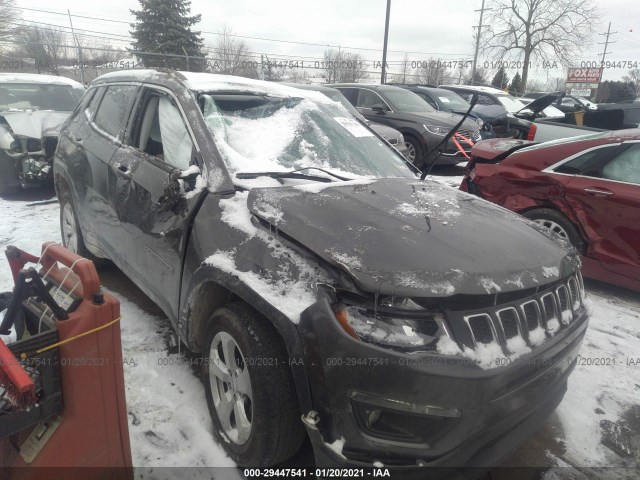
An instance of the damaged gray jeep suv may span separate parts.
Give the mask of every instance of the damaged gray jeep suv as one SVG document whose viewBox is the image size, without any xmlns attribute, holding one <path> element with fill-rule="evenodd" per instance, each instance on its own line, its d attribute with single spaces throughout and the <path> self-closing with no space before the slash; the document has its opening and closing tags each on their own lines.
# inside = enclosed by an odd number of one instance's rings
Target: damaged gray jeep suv
<svg viewBox="0 0 640 480">
<path fill-rule="evenodd" d="M 84 91 L 82 84 L 63 77 L 29 74 L 0 74 L 0 194 L 9 193 L 19 189 L 41 185 L 52 179 L 51 168 L 60 127 L 78 103 Z"/>
<path fill-rule="evenodd" d="M 321 93 L 229 76 L 149 70 L 109 73 L 94 81 L 61 132 L 54 165 L 63 243 L 84 256 L 110 259 L 165 311 L 185 345 L 203 357 L 202 376 L 215 436 L 233 459 L 243 466 L 261 467 L 279 464 L 296 452 L 306 434 L 313 446 L 317 466 L 386 467 L 424 478 L 428 467 L 485 468 L 495 464 L 535 432 L 561 401 L 588 323 L 578 257 L 572 248 L 507 210 L 434 181 L 420 181 L 411 166 L 381 138 Z"/>
</svg>

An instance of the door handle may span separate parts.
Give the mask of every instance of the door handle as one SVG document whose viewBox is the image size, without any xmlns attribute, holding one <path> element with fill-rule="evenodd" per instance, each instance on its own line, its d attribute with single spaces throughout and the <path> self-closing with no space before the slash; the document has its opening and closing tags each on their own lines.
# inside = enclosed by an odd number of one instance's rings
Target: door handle
<svg viewBox="0 0 640 480">
<path fill-rule="evenodd" d="M 590 188 L 586 188 L 585 187 L 584 192 L 591 195 L 599 197 L 607 197 L 613 195 L 613 192 L 596 189 Z"/>
</svg>

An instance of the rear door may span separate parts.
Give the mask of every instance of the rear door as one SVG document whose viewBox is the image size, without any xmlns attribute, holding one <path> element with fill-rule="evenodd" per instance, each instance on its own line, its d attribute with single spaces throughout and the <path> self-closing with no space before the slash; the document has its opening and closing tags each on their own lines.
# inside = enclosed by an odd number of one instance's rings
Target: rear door
<svg viewBox="0 0 640 480">
<path fill-rule="evenodd" d="M 170 91 L 159 87 L 145 86 L 140 93 L 126 141 L 128 146 L 117 152 L 111 160 L 110 201 L 116 212 L 119 226 L 118 231 L 122 233 L 122 246 L 123 270 L 158 304 L 174 319 L 178 316 L 179 285 L 189 220 L 204 192 L 196 189 L 197 169 L 189 178 L 187 170 L 194 166 L 202 169 L 202 160 L 192 133 L 180 104 Z"/>
<path fill-rule="evenodd" d="M 76 205 L 85 241 L 91 252 L 114 258 L 119 238 L 113 228 L 115 217 L 108 199 L 109 165 L 114 154 L 122 145 L 121 141 L 127 124 L 132 103 L 139 87 L 135 85 L 110 85 L 98 89 L 84 113 L 84 118 L 79 117 L 77 126 L 70 125 L 68 138 L 74 145 L 74 154 L 69 157 L 68 167 L 76 195 Z"/>
<path fill-rule="evenodd" d="M 590 241 L 590 250 L 589 255 L 602 263 L 604 267 L 618 274 L 634 278 L 640 278 L 640 142 L 627 142 L 620 145 L 604 148 L 612 154 L 601 155 L 598 161 L 585 166 L 569 183 L 567 189 L 567 198 L 581 221 Z"/>
</svg>

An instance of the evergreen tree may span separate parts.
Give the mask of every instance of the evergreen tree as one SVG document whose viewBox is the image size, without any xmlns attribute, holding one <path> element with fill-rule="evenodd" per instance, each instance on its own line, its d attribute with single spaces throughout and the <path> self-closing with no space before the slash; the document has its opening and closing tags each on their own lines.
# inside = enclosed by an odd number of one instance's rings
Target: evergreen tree
<svg viewBox="0 0 640 480">
<path fill-rule="evenodd" d="M 511 95 L 517 96 L 521 96 L 522 95 L 521 86 L 522 80 L 519 72 L 516 72 L 509 86 L 509 91 Z"/>
<path fill-rule="evenodd" d="M 140 11 L 130 10 L 135 19 L 135 23 L 131 24 L 134 50 L 140 52 L 148 52 L 164 55 L 146 55 L 142 53 L 136 53 L 146 67 L 163 67 L 176 69 L 203 70 L 203 60 L 192 57 L 203 57 L 202 50 L 203 40 L 200 36 L 200 31 L 192 31 L 192 26 L 200 22 L 201 14 L 190 16 L 191 4 L 190 0 L 138 0 L 141 6 Z"/>
<path fill-rule="evenodd" d="M 504 68 L 500 66 L 500 68 L 493 78 L 491 84 L 496 88 L 504 90 L 508 86 L 509 82 L 509 78 Z"/>
</svg>

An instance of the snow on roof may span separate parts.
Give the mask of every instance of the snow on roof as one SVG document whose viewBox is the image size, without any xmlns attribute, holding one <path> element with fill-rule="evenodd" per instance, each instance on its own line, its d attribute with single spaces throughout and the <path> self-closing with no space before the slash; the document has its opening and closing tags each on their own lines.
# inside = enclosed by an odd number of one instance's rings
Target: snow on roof
<svg viewBox="0 0 640 480">
<path fill-rule="evenodd" d="M 188 89 L 199 92 L 214 92 L 218 91 L 233 92 L 248 92 L 262 93 L 268 95 L 289 97 L 306 98 L 310 99 L 317 103 L 335 103 L 320 92 L 310 91 L 305 91 L 273 82 L 265 81 L 230 75 L 206 73 L 177 71 L 165 71 L 149 69 L 137 69 L 133 70 L 111 72 L 98 77 L 99 80 L 120 80 L 124 77 L 138 81 L 162 80 L 164 78 L 172 78 L 183 83 Z"/>
<path fill-rule="evenodd" d="M 319 92 L 307 90 L 305 91 L 278 83 L 229 75 L 204 73 L 186 72 L 179 72 L 184 78 L 183 82 L 189 89 L 202 92 L 209 91 L 248 91 L 278 96 L 291 97 L 299 97 L 308 98 L 321 103 L 327 103 L 332 101 Z"/>
<path fill-rule="evenodd" d="M 49 84 L 68 85 L 74 87 L 82 87 L 81 83 L 65 77 L 51 75 L 39 74 L 11 73 L 0 73 L 0 83 L 22 83 L 45 84 Z"/>
</svg>

